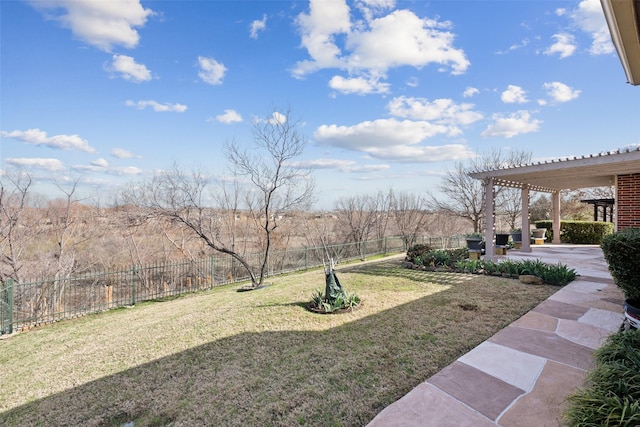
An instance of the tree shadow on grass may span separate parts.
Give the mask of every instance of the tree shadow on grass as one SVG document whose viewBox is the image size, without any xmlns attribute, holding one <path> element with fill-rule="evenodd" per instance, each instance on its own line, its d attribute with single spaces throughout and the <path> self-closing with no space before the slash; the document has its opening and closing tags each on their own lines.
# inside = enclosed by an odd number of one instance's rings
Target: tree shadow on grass
<svg viewBox="0 0 640 427">
<path fill-rule="evenodd" d="M 348 266 L 338 269 L 336 273 L 353 273 L 377 276 L 388 276 L 397 277 L 418 282 L 429 282 L 441 285 L 454 285 L 473 280 L 475 276 L 470 274 L 464 274 L 452 272 L 440 272 L 419 270 L 406 268 L 402 266 L 402 260 L 385 260 L 371 264 Z"/>
<path fill-rule="evenodd" d="M 528 287 L 528 292 L 538 292 L 534 301 L 517 291 L 505 310 L 504 285 L 485 290 L 479 301 L 471 300 L 472 284 L 463 282 L 432 295 L 426 296 L 388 310 L 326 330 L 318 331 L 296 331 L 296 325 L 287 325 L 293 330 L 244 333 L 214 341 L 95 380 L 20 406 L 0 414 L 0 426 L 57 426 L 72 425 L 95 426 L 120 426 L 134 421 L 136 427 L 167 424 L 233 426 L 259 425 L 263 426 L 318 425 L 366 425 L 378 412 L 469 350 L 530 309 L 554 291 L 543 292 L 544 287 Z M 459 301 L 477 305 L 478 310 L 464 310 Z M 299 301 L 287 305 L 300 306 Z"/>
</svg>

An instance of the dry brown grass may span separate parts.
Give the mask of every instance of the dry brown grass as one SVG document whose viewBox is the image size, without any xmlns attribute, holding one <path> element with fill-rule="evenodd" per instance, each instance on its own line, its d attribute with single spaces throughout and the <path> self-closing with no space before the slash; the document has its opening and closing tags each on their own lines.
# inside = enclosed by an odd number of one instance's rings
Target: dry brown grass
<svg viewBox="0 0 640 427">
<path fill-rule="evenodd" d="M 366 424 L 383 408 L 545 299 L 558 288 L 546 286 L 528 286 L 509 279 L 442 273 L 419 272 L 401 268 L 397 259 L 339 268 L 339 278 L 346 290 L 360 294 L 364 304 L 354 312 L 336 315 L 316 315 L 303 309 L 314 290 L 325 286 L 322 270 L 272 278 L 271 286 L 257 291 L 238 293 L 235 287 L 225 287 L 164 302 L 149 303 L 57 324 L 0 340 L 0 425 L 49 425 L 118 426 L 135 420 L 135 426 L 162 425 L 270 426 L 275 425 L 353 426 Z"/>
</svg>

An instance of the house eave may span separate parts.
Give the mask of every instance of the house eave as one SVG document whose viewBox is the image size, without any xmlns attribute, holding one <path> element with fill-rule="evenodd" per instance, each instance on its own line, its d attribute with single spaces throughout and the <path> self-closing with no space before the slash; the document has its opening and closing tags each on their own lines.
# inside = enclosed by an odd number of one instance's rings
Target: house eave
<svg viewBox="0 0 640 427">
<path fill-rule="evenodd" d="M 624 70 L 628 82 L 633 85 L 640 85 L 640 0 L 601 0 L 601 3 L 607 24 L 611 35 L 612 41 L 616 49 Z"/>
</svg>

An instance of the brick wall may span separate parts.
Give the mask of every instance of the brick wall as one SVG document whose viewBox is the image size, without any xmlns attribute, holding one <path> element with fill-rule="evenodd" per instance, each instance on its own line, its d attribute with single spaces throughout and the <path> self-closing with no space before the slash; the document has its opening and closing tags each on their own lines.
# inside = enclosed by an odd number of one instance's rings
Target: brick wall
<svg viewBox="0 0 640 427">
<path fill-rule="evenodd" d="M 640 173 L 617 176 L 617 215 L 618 231 L 630 227 L 640 227 Z"/>
</svg>

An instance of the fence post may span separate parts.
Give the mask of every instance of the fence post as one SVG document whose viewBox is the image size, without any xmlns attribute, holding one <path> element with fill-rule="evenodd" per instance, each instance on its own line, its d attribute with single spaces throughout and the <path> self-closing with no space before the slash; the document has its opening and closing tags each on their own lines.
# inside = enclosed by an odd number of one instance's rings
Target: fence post
<svg viewBox="0 0 640 427">
<path fill-rule="evenodd" d="M 136 305 L 136 278 L 137 274 L 136 265 L 134 264 L 132 268 L 132 305 Z"/>
<path fill-rule="evenodd" d="M 305 246 L 305 270 L 308 269 L 308 250 L 309 248 Z"/>
<path fill-rule="evenodd" d="M 211 267 L 210 276 L 211 278 L 210 285 L 212 289 L 215 285 L 215 257 L 212 255 L 210 259 L 210 269 Z"/>
<path fill-rule="evenodd" d="M 387 239 L 386 235 L 383 239 L 383 247 L 384 247 L 383 251 L 383 255 L 387 256 Z"/>
</svg>

